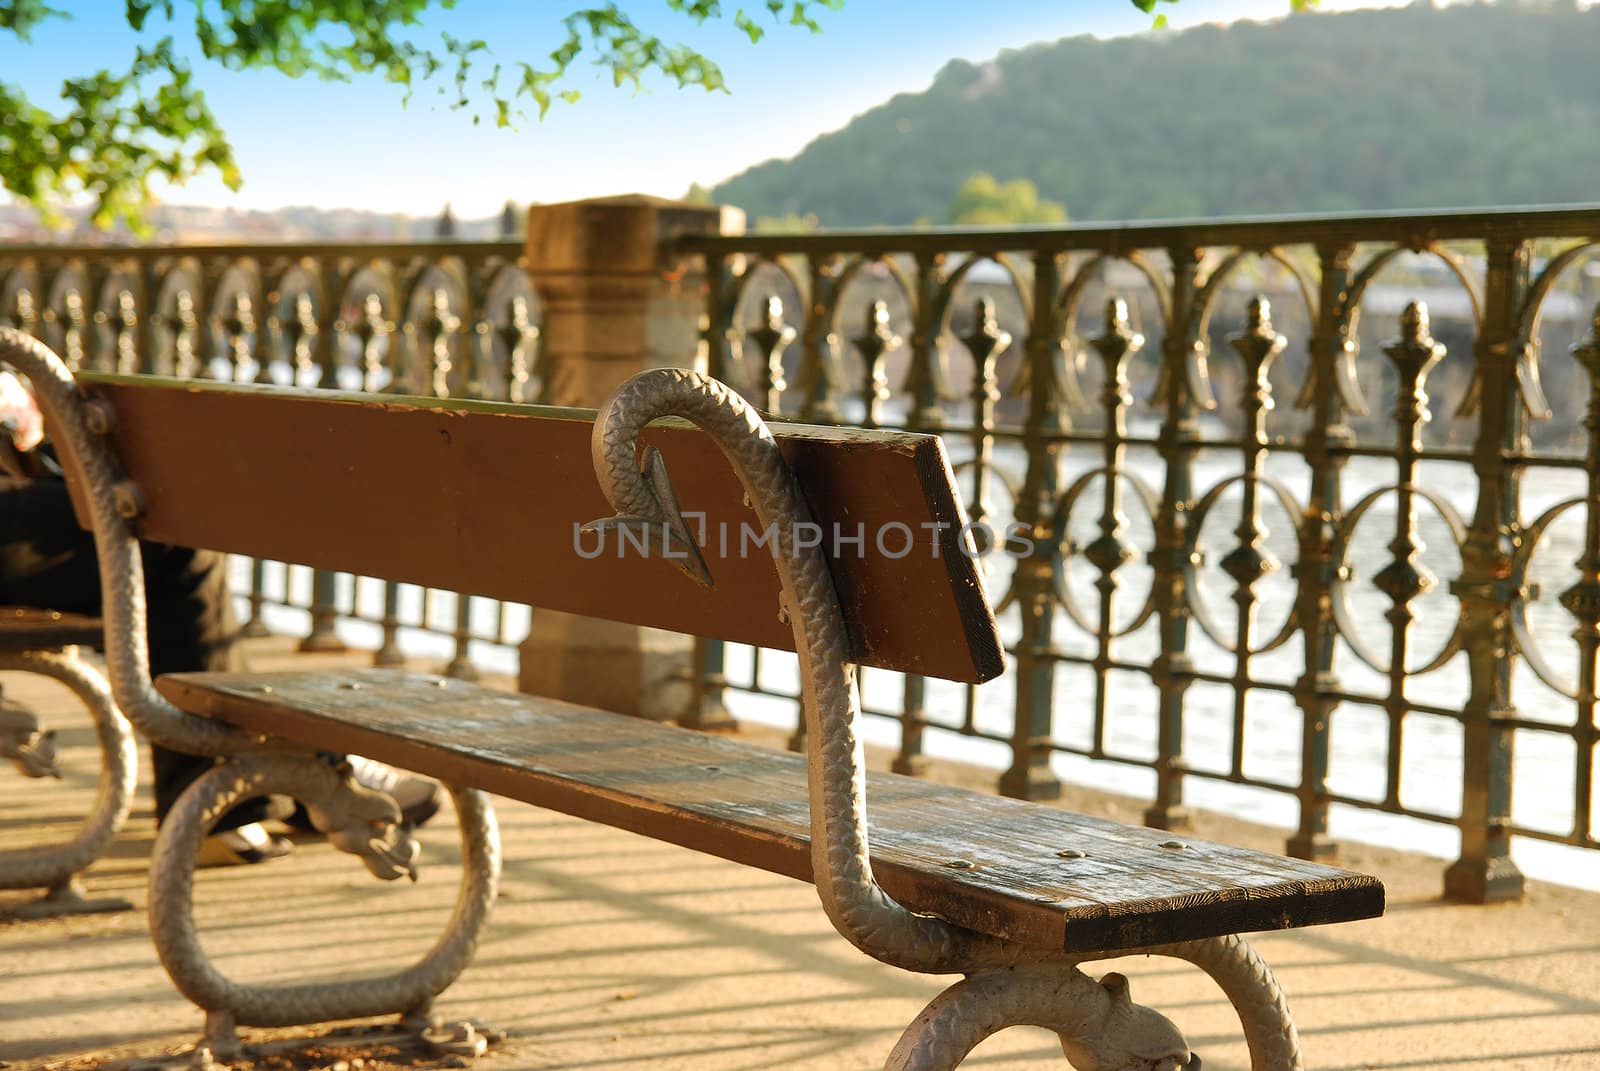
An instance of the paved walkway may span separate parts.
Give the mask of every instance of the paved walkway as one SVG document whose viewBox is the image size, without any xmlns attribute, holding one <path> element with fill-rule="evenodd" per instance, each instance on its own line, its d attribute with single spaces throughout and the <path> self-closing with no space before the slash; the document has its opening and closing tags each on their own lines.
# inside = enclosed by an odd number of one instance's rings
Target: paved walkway
<svg viewBox="0 0 1600 1071">
<path fill-rule="evenodd" d="M 500 810 L 507 861 L 501 901 L 479 958 L 440 1004 L 446 1015 L 484 1019 L 511 1034 L 481 1066 L 487 1071 L 564 1068 L 755 1069 L 862 1069 L 879 1067 L 899 1030 L 942 985 L 867 961 L 832 933 L 809 886 L 506 801 Z M 1505 1071 L 1600 1070 L 1600 895 L 1535 884 L 1525 904 L 1479 908 L 1438 901 L 1439 862 L 1355 845 L 1345 864 L 1380 875 L 1389 886 L 1390 910 L 1383 920 L 1260 936 L 1257 943 L 1291 994 L 1310 1066 L 1318 1071 L 1478 1068 Z M 202 1017 L 176 994 L 156 959 L 143 919 L 147 856 L 154 833 L 147 790 L 141 790 L 134 816 L 110 855 L 88 875 L 92 892 L 126 896 L 141 910 L 115 915 L 0 925 L 0 1059 L 11 1068 L 92 1067 L 177 1052 L 194 1037 Z M 398 965 L 424 951 L 447 915 L 454 879 L 453 829 L 447 813 L 423 831 L 426 869 L 418 884 L 378 884 L 351 858 L 308 840 L 283 864 L 205 872 L 197 894 L 207 946 L 227 973 L 258 981 L 337 977 L 356 961 Z M 8 693 L 41 709 L 66 742 L 71 775 L 65 784 L 41 784 L 0 768 L 0 850 L 66 831 L 92 795 L 94 754 L 86 720 L 52 684 L 7 674 Z M 1189 966 L 1159 959 L 1117 963 L 1133 980 L 1134 997 L 1175 1017 L 1212 1071 L 1247 1066 L 1230 1008 L 1206 980 Z M 975 1068 L 1066 1068 L 1048 1034 L 1017 1029 L 990 1040 L 965 1065 Z M 1277 832 L 1202 815 L 1198 835 L 1271 849 L 1282 840 Z M 1138 813 L 1131 801 L 1074 792 L 1068 805 L 1127 819 Z M 989 774 L 942 764 L 936 775 L 980 784 Z M 270 640 L 255 650 L 258 666 L 273 662 L 284 645 Z"/>
</svg>

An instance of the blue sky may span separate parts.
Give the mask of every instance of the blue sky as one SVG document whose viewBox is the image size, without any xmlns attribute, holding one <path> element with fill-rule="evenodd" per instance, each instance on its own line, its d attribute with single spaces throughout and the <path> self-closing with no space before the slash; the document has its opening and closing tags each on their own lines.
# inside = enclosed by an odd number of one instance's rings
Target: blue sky
<svg viewBox="0 0 1600 1071">
<path fill-rule="evenodd" d="M 721 63 L 730 94 L 676 89 L 658 82 L 637 93 L 584 71 L 571 85 L 584 93 L 579 103 L 555 105 L 542 122 L 530 117 L 514 130 L 472 125 L 469 116 L 435 104 L 427 92 L 402 107 L 400 90 L 375 79 L 349 84 L 289 79 L 274 73 L 236 74 L 197 62 L 196 77 L 234 143 L 246 184 L 237 194 L 208 179 L 166 192 L 168 202 L 261 208 L 306 204 L 429 214 L 449 200 L 461 216 L 490 215 L 508 198 L 546 202 L 625 192 L 680 196 L 694 180 L 709 185 L 769 157 L 793 155 L 809 141 L 898 92 L 918 92 L 953 57 L 982 62 L 1003 50 L 1082 33 L 1108 36 L 1148 31 L 1151 20 L 1125 0 L 847 0 L 841 11 L 820 11 L 821 35 L 780 25 L 754 46 L 730 25 L 696 27 L 659 0 L 633 0 L 620 5 L 651 32 L 701 48 Z M 125 24 L 123 0 L 55 0 L 74 17 L 42 25 L 27 46 L 0 34 L 0 80 L 19 84 L 43 107 L 56 102 L 61 78 L 105 66 L 124 70 L 139 39 Z M 559 19 L 580 0 L 459 0 L 457 9 L 430 17 L 425 30 L 486 39 L 498 57 L 541 58 L 559 41 Z M 1283 15 L 1289 0 L 1185 0 L 1167 10 L 1172 26 Z M 1321 0 L 1324 9 L 1376 6 L 1369 0 Z"/>
</svg>

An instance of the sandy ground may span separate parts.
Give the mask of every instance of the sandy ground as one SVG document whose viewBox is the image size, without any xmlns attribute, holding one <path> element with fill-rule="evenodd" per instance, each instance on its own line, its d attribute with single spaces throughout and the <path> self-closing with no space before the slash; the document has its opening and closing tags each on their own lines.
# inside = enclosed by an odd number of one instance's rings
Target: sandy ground
<svg viewBox="0 0 1600 1071">
<path fill-rule="evenodd" d="M 438 1004 L 446 1017 L 478 1019 L 508 1034 L 479 1064 L 486 1071 L 569 1068 L 750 1069 L 879 1068 L 899 1032 L 944 984 L 868 961 L 832 932 L 808 886 L 508 801 L 499 810 L 507 859 L 500 903 L 476 961 Z M 1255 942 L 1290 993 L 1310 1068 L 1324 1070 L 1477 1068 L 1513 1071 L 1600 1070 L 1600 895 L 1535 883 L 1521 904 L 1471 908 L 1439 901 L 1439 861 L 1353 844 L 1342 862 L 1386 881 L 1391 908 L 1382 920 L 1262 935 Z M 7 1068 L 137 1067 L 185 1051 L 198 1033 L 202 1016 L 175 991 L 156 959 L 145 924 L 147 859 L 154 833 L 148 790 L 142 786 L 133 817 L 110 853 L 87 876 L 92 894 L 125 896 L 137 909 L 117 914 L 0 923 L 0 1064 Z M 427 868 L 418 884 L 375 882 L 355 860 L 309 839 L 281 864 L 205 871 L 197 887 L 206 946 L 224 971 L 241 981 L 301 981 L 407 962 L 427 948 L 446 918 L 456 878 L 453 824 L 445 813 L 422 832 Z M 0 851 L 66 837 L 92 796 L 97 758 L 85 715 L 51 682 L 6 674 L 7 694 L 35 706 L 63 738 L 69 777 L 62 783 L 31 782 L 0 768 Z M 1163 1010 L 1181 1025 L 1209 1071 L 1248 1066 L 1231 1008 L 1199 971 L 1172 960 L 1142 959 L 1111 964 L 1131 976 L 1135 999 Z M 450 1066 L 407 1047 L 317 1028 L 320 1043 L 272 1047 L 294 1031 L 246 1031 L 247 1041 L 269 1045 L 251 1061 L 258 1068 Z M 965 1066 L 996 1069 L 1066 1067 L 1049 1034 L 1021 1028 L 998 1035 L 974 1053 Z M 1201 814 L 1196 835 L 1275 851 L 1282 832 Z M 1137 821 L 1137 802 L 1072 790 L 1064 806 Z M 988 771 L 937 763 L 934 776 L 981 787 L 993 778 Z M 262 641 L 253 652 L 259 666 L 281 657 L 282 641 Z M 0 892 L 0 911 L 26 896 Z M 779 743 L 776 733 L 758 729 L 755 738 Z"/>
</svg>

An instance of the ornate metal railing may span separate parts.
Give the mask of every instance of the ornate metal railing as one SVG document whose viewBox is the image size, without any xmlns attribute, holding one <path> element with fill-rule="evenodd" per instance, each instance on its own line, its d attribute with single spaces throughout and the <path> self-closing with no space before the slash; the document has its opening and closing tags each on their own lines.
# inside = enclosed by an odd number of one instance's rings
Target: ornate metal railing
<svg viewBox="0 0 1600 1071">
<path fill-rule="evenodd" d="M 1329 855 L 1332 806 L 1405 815 L 1459 828 L 1462 850 L 1447 883 L 1467 899 L 1513 895 L 1522 881 L 1508 854 L 1512 835 L 1597 848 L 1594 777 L 1600 574 L 1600 208 L 983 231 L 874 232 L 685 239 L 678 251 L 704 256 L 710 278 L 704 335 L 710 368 L 775 415 L 939 432 L 950 446 L 1011 654 L 1007 677 L 977 690 L 874 672 L 863 677 L 869 712 L 899 723 L 898 769 L 918 770 L 931 732 L 1008 749 L 1003 791 L 1037 798 L 1058 789 L 1051 758 L 1075 755 L 1142 778 L 1152 825 L 1181 826 L 1187 799 L 1230 784 L 1267 790 L 1299 856 Z M 539 352 L 539 302 L 517 264 L 520 244 L 494 242 L 156 249 L 0 248 L 0 320 L 34 331 L 80 366 L 344 387 L 541 401 L 551 380 Z M 250 567 L 252 620 L 276 604 L 310 612 L 309 647 L 331 643 L 337 616 L 381 630 L 380 661 L 393 658 L 401 628 L 431 629 L 450 638 L 453 672 L 470 673 L 469 644 L 517 642 L 516 607 L 257 562 Z M 714 719 L 737 694 L 789 703 L 797 692 L 788 656 L 700 641 L 692 721 Z M 1032 540 L 1026 557 L 1004 555 L 1008 524 Z"/>
<path fill-rule="evenodd" d="M 521 242 L 496 242 L 283 246 L 261 245 L 162 248 L 0 247 L 0 321 L 31 332 L 55 348 L 76 368 L 356 390 L 540 402 L 547 381 L 539 362 L 538 300 L 519 264 Z M 453 638 L 452 673 L 469 677 L 474 671 L 468 648 L 475 641 L 506 645 L 522 639 L 506 621 L 516 610 L 492 601 L 256 561 L 250 563 L 249 630 L 265 632 L 263 614 L 273 605 L 307 611 L 312 621 L 306 649 L 337 649 L 336 619 L 363 621 L 381 630 L 380 664 L 398 661 L 401 629 L 444 631 Z M 453 623 L 440 622 L 440 609 L 453 615 Z"/>
<path fill-rule="evenodd" d="M 1476 900 L 1517 894 L 1522 878 L 1508 856 L 1511 835 L 1599 848 L 1594 782 L 1600 582 L 1600 208 L 990 231 L 876 232 L 688 239 L 712 268 L 705 337 L 712 367 L 773 415 L 932 430 L 947 437 L 974 522 L 1021 524 L 1034 549 L 1024 559 L 984 558 L 1013 663 L 1005 681 L 960 693 L 917 679 L 863 682 L 870 709 L 902 724 L 897 769 L 917 769 L 928 729 L 1001 742 L 1013 755 L 1001 789 L 1035 798 L 1059 791 L 1050 758 L 1063 753 L 1150 770 L 1148 823 L 1168 829 L 1184 823 L 1186 786 L 1212 781 L 1251 786 L 1299 803 L 1291 853 L 1329 855 L 1329 808 L 1337 803 L 1457 826 L 1462 854 L 1446 875 L 1451 893 Z M 792 697 L 779 656 L 700 643 L 700 702 L 714 711 L 730 691 Z"/>
</svg>

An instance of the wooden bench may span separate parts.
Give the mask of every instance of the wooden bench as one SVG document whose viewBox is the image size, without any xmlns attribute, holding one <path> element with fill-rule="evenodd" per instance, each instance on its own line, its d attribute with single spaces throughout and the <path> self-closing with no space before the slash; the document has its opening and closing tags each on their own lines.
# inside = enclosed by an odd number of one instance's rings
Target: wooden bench
<svg viewBox="0 0 1600 1071">
<path fill-rule="evenodd" d="M 101 856 L 126 821 L 136 786 L 137 758 L 132 728 L 113 703 L 109 685 L 99 671 L 79 657 L 79 647 L 101 645 L 103 632 L 99 618 L 33 608 L 0 606 L 0 671 L 25 672 L 49 677 L 63 684 L 85 705 L 93 721 L 101 757 L 97 797 L 70 839 L 58 843 L 0 852 L 0 890 L 42 889 L 44 894 L 33 900 L 0 906 L 0 918 L 26 918 L 130 910 L 133 905 L 119 897 L 88 897 L 78 876 Z M 0 754 L 20 775 L 31 778 L 62 777 L 56 761 L 55 732 L 43 728 L 34 713 L 0 695 Z"/>
<path fill-rule="evenodd" d="M 152 928 L 164 963 L 182 991 L 208 1012 L 197 1060 L 235 1048 L 236 1024 L 285 1025 L 398 1012 L 416 1019 L 469 961 L 494 893 L 499 849 L 486 793 L 499 794 L 816 883 L 825 912 L 842 935 L 869 955 L 912 971 L 964 975 L 905 1030 L 885 1066 L 954 1068 L 983 1037 L 1013 1023 L 1053 1028 L 1079 1071 L 1199 1067 L 1176 1027 L 1130 1000 L 1125 979 L 1087 977 L 1079 962 L 1142 950 L 1197 962 L 1217 980 L 1239 1011 L 1257 1070 L 1299 1068 L 1298 1042 L 1281 991 L 1238 933 L 1369 917 L 1382 913 L 1383 890 L 1376 880 L 1305 862 L 1187 839 L 893 775 L 864 775 L 855 721 L 854 663 L 977 683 L 999 675 L 1003 654 L 975 564 L 958 551 L 961 510 L 940 442 L 932 436 L 774 425 L 770 437 L 758 417 L 719 383 L 658 369 L 624 385 L 597 418 L 587 411 L 81 376 L 89 401 L 38 346 L 0 332 L 0 354 L 38 382 L 85 519 L 109 551 L 108 654 L 120 704 L 148 733 L 171 748 L 229 756 L 187 792 L 161 829 L 151 879 Z M 151 686 L 126 609 L 138 602 L 129 523 L 150 538 L 284 560 L 800 652 L 808 731 L 806 757 L 456 680 L 398 671 L 177 674 Z M 252 794 L 290 793 L 307 802 L 315 823 L 382 878 L 407 872 L 414 850 L 388 798 L 369 792 L 316 752 L 360 753 L 431 775 L 451 786 L 464 842 L 462 889 L 447 934 L 415 967 L 381 978 L 349 983 L 253 989 L 222 978 L 201 950 L 190 911 L 195 854 L 210 816 Z M 794 525 L 809 522 L 864 543 L 825 557 Z M 873 534 L 892 525 L 926 534 L 915 554 L 885 554 Z M 586 539 L 631 539 L 651 552 L 589 556 Z M 776 533 L 775 551 L 739 547 L 740 522 Z"/>
</svg>

